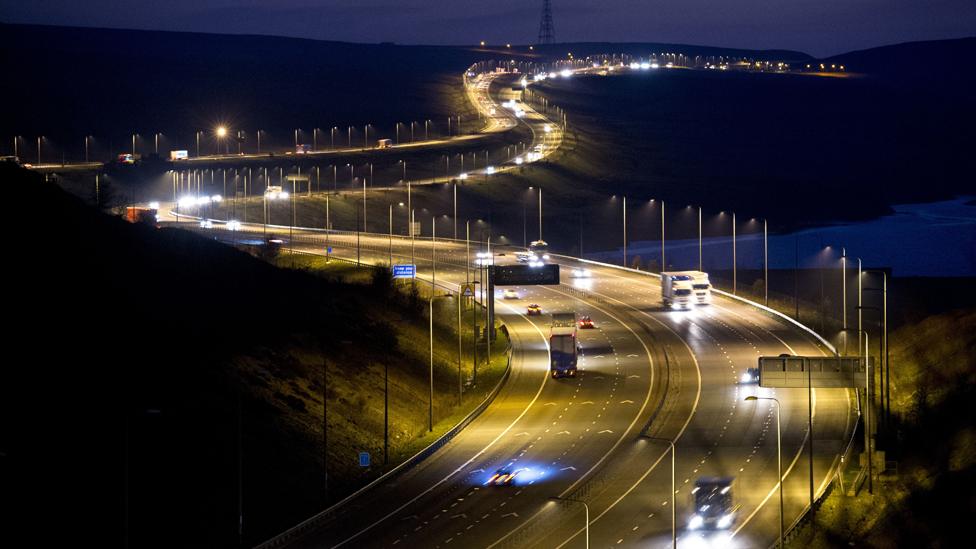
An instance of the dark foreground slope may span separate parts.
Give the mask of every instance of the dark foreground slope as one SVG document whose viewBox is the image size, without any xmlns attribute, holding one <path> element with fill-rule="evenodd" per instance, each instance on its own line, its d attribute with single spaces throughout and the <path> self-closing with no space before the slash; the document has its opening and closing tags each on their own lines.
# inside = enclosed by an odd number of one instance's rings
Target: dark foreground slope
<svg viewBox="0 0 976 549">
<path fill-rule="evenodd" d="M 391 324 L 410 325 L 416 310 L 391 298 L 382 285 L 363 286 L 324 281 L 300 272 L 277 269 L 242 252 L 183 231 L 132 225 L 89 208 L 31 172 L 0 162 L 0 180 L 34 204 L 45 204 L 43 217 L 31 208 L 11 210 L 4 218 L 7 256 L 5 355 L 0 372 L 0 483 L 3 487 L 1 546 L 20 546 L 179 547 L 238 547 L 238 509 L 244 510 L 243 543 L 250 546 L 302 520 L 379 471 L 358 468 L 355 452 L 382 444 L 382 378 L 376 374 L 389 364 L 393 397 L 396 415 L 390 431 L 404 444 L 426 428 L 427 407 L 416 405 L 427 392 L 427 364 L 398 343 L 400 329 Z M 329 395 L 329 498 L 322 493 L 322 392 Z M 447 402 L 454 402 L 455 370 L 448 368 L 435 387 Z M 322 386 L 322 361 L 328 362 L 328 391 Z M 452 410 L 437 403 L 435 418 Z"/>
</svg>

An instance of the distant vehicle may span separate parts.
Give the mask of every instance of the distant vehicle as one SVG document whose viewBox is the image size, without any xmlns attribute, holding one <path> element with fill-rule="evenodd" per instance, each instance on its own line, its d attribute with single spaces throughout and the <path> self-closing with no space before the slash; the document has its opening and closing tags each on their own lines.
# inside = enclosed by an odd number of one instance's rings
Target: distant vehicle
<svg viewBox="0 0 976 549">
<path fill-rule="evenodd" d="M 227 222 L 225 226 L 227 230 L 236 231 L 240 230 L 242 227 L 241 222 L 237 220 L 231 220 Z"/>
<path fill-rule="evenodd" d="M 200 227 L 203 228 L 207 229 L 211 229 L 213 228 L 213 224 L 212 220 L 206 219 L 204 219 L 200 221 Z"/>
<path fill-rule="evenodd" d="M 20 164 L 20 159 L 16 156 L 8 155 L 10 156 L 0 156 L 0 162 L 10 162 L 16 164 Z"/>
<path fill-rule="evenodd" d="M 596 328 L 590 316 L 585 315 L 581 316 L 578 322 L 579 328 L 584 329 L 591 329 Z"/>
<path fill-rule="evenodd" d="M 289 194 L 280 187 L 282 186 L 274 185 L 266 187 L 264 194 L 266 198 L 272 200 L 288 198 Z"/>
<path fill-rule="evenodd" d="M 742 383 L 759 383 L 759 367 L 751 367 L 746 369 L 746 372 L 741 376 L 740 381 Z"/>
<path fill-rule="evenodd" d="M 170 150 L 170 161 L 188 160 L 188 150 Z"/>
<path fill-rule="evenodd" d="M 154 208 L 142 207 L 127 207 L 125 213 L 125 219 L 132 223 L 141 223 L 150 225 L 158 228 L 158 210 Z"/>
<path fill-rule="evenodd" d="M 501 486 L 506 486 L 510 485 L 514 482 L 518 475 L 527 470 L 523 468 L 515 469 L 505 467 L 497 470 L 484 485 Z"/>
<path fill-rule="evenodd" d="M 574 268 L 571 273 L 572 278 L 591 278 L 591 270 L 584 268 Z"/>
<path fill-rule="evenodd" d="M 307 144 L 299 144 L 297 145 L 296 146 L 295 153 L 298 154 L 306 154 L 310 152 L 311 152 L 311 146 Z"/>
<path fill-rule="evenodd" d="M 548 248 L 548 243 L 542 240 L 537 240 L 529 243 L 529 250 L 534 253 L 542 259 L 547 260 L 549 259 Z"/>
<path fill-rule="evenodd" d="M 515 290 L 508 288 L 506 288 L 503 292 L 503 298 L 506 299 L 519 299 L 519 295 L 518 294 Z"/>
<path fill-rule="evenodd" d="M 515 256 L 517 261 L 521 263 L 527 263 L 531 261 L 536 258 L 535 254 L 531 252 L 519 251 L 520 252 L 515 252 Z"/>
<path fill-rule="evenodd" d="M 118 163 L 124 165 L 132 165 L 137 163 L 141 158 L 140 154 L 123 153 L 118 155 L 117 160 Z"/>
<path fill-rule="evenodd" d="M 726 530 L 732 527 L 739 506 L 735 505 L 733 489 L 734 477 L 701 477 L 695 480 L 695 487 L 691 493 L 694 512 L 688 524 L 690 530 L 708 529 Z"/>
<path fill-rule="evenodd" d="M 667 308 L 676 309 L 689 309 L 692 302 L 692 277 L 684 273 L 664 272 L 661 275 L 661 289 L 663 305 Z"/>
<path fill-rule="evenodd" d="M 577 337 L 577 325 L 575 313 L 555 313 L 553 317 L 550 334 L 550 351 L 551 361 L 550 370 L 553 378 L 566 376 L 576 377 L 578 357 L 581 350 Z"/>
<path fill-rule="evenodd" d="M 542 313 L 541 307 L 537 304 L 534 303 L 527 306 L 527 315 L 531 316 L 536 315 L 541 315 Z"/>
<path fill-rule="evenodd" d="M 379 139 L 377 142 L 377 148 L 380 149 L 392 148 L 393 144 L 391 139 Z"/>
</svg>

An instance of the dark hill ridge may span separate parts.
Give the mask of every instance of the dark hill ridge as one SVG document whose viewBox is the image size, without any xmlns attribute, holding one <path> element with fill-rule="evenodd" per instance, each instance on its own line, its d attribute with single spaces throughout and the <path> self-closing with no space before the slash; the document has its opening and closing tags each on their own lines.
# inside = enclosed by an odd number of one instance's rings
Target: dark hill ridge
<svg viewBox="0 0 976 549">
<path fill-rule="evenodd" d="M 444 104 L 444 86 L 457 86 L 459 73 L 475 61 L 510 57 L 524 59 L 564 58 L 567 45 L 577 54 L 631 51 L 635 54 L 674 49 L 692 54 L 809 58 L 797 52 L 766 52 L 658 44 L 570 44 L 539 48 L 540 54 L 514 49 L 352 43 L 278 37 L 4 24 L 0 26 L 0 49 L 9 66 L 17 67 L 18 85 L 5 90 L 10 109 L 0 122 L 0 136 L 22 135 L 27 141 L 40 134 L 48 139 L 49 152 L 64 146 L 76 155 L 83 135 L 95 135 L 98 147 L 122 150 L 136 131 L 148 142 L 158 130 L 186 146 L 193 141 L 193 131 L 213 128 L 219 121 L 251 132 L 262 128 L 266 144 L 290 144 L 294 129 L 359 127 L 368 122 L 387 134 L 394 123 L 430 118 L 438 121 L 456 112 L 457 105 Z M 4 138 L 0 150 L 5 151 L 11 146 Z"/>
<path fill-rule="evenodd" d="M 255 383 L 238 365 L 281 355 L 302 342 L 305 355 L 327 349 L 333 364 L 351 372 L 363 372 L 369 363 L 404 364 L 393 327 L 377 315 L 383 301 L 374 289 L 326 281 L 301 272 L 278 269 L 233 248 L 178 229 L 156 229 L 97 212 L 30 171 L 1 162 L 0 182 L 20 188 L 25 199 L 45 204 L 44 223 L 37 223 L 36 211 L 18 210 L 4 218 L 8 247 L 8 272 L 13 274 L 3 308 L 13 321 L 4 332 L 9 345 L 0 386 L 0 481 L 5 493 L 0 509 L 8 525 L 0 536 L 0 545 L 15 546 L 36 535 L 48 546 L 70 545 L 80 539 L 97 539 L 100 546 L 122 546 L 124 516 L 129 518 L 128 540 L 132 547 L 236 547 L 236 429 L 238 397 L 244 410 L 245 477 L 247 512 L 245 543 L 249 546 L 301 520 L 324 505 L 315 486 L 321 482 L 318 441 L 288 422 L 256 394 Z M 289 379 L 311 383 L 298 365 L 282 359 L 267 382 L 281 388 Z M 241 375 L 247 379 L 241 397 L 235 394 Z M 53 512 L 60 528 L 47 528 Z"/>
<path fill-rule="evenodd" d="M 973 78 L 969 65 L 976 54 L 976 36 L 956 39 L 910 42 L 854 51 L 827 58 L 823 62 L 848 65 L 855 72 L 912 77 L 925 76 L 938 78 L 941 74 L 953 74 Z"/>
</svg>

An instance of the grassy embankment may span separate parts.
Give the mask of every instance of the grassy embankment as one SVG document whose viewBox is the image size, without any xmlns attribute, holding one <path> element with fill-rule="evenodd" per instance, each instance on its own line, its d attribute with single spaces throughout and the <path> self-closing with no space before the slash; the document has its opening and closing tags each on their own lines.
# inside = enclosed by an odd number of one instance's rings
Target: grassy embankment
<svg viewBox="0 0 976 549">
<path fill-rule="evenodd" d="M 149 547 L 238 545 L 238 504 L 243 510 L 243 544 L 253 544 L 309 516 L 382 472 L 382 368 L 389 366 L 391 374 L 391 461 L 408 456 L 431 439 L 426 434 L 428 371 L 427 326 L 422 298 L 392 291 L 387 285 L 320 277 L 311 272 L 273 267 L 244 253 L 183 231 L 136 226 L 86 207 L 36 175 L 4 164 L 0 178 L 46 208 L 43 225 L 31 211 L 15 210 L 5 220 L 14 228 L 11 254 L 19 259 L 7 309 L 17 321 L 8 334 L 26 360 L 6 362 L 0 426 L 4 484 L 17 507 L 9 510 L 12 539 L 43 531 L 47 542 L 92 539 Z M 505 364 L 501 348 L 477 386 L 468 389 L 463 408 L 457 408 L 456 336 L 447 327 L 435 329 L 435 435 L 446 430 L 489 389 Z M 325 493 L 322 460 L 322 389 L 329 405 L 329 487 Z M 359 469 L 358 451 L 371 451 L 374 467 Z M 57 531 L 42 527 L 53 513 L 61 526 Z M 322 384 L 323 363 L 328 367 L 328 384 Z"/>
<path fill-rule="evenodd" d="M 800 532 L 795 545 L 823 548 L 845 545 L 864 545 L 872 547 L 953 547 L 970 536 L 970 523 L 976 504 L 972 490 L 976 477 L 976 409 L 972 405 L 976 389 L 976 310 L 966 309 L 938 315 L 907 325 L 892 333 L 890 348 L 892 384 L 891 421 L 887 428 L 881 427 L 880 438 L 889 440 L 886 459 L 897 462 L 897 474 L 875 484 L 873 496 L 864 487 L 856 497 L 848 497 L 836 489 L 824 502 L 817 514 L 815 523 L 806 525 Z"/>
</svg>

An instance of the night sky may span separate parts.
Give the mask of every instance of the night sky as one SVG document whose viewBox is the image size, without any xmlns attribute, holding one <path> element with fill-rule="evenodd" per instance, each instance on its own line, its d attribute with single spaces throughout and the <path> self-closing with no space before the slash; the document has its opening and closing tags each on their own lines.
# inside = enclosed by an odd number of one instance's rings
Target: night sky
<svg viewBox="0 0 976 549">
<path fill-rule="evenodd" d="M 386 41 L 408 44 L 472 44 L 482 40 L 497 43 L 529 44 L 535 42 L 543 0 L 165 0 L 46 0 L 42 1 L 0 0 L 0 20 L 7 22 L 226 33 L 262 34 L 371 43 Z M 820 56 L 906 41 L 976 36 L 976 0 L 552 0 L 556 38 L 560 42 L 595 41 L 648 41 L 763 49 L 770 48 L 793 49 Z"/>
</svg>

